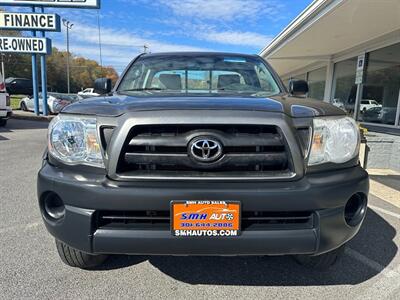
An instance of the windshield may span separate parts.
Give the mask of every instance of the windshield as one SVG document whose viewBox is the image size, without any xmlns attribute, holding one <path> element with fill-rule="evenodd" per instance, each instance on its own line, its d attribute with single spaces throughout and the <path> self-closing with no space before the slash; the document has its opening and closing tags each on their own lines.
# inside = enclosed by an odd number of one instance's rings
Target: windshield
<svg viewBox="0 0 400 300">
<path fill-rule="evenodd" d="M 251 94 L 249 95 L 263 97 L 277 94 L 281 92 L 280 88 L 268 69 L 261 59 L 255 57 L 241 56 L 228 56 L 208 55 L 202 56 L 186 55 L 158 55 L 139 58 L 129 69 L 122 80 L 117 90 L 119 93 L 164 94 L 168 95 L 172 93 L 184 96 L 189 94 L 200 95 Z"/>
<path fill-rule="evenodd" d="M 58 99 L 63 100 L 71 101 L 78 100 L 78 96 L 74 94 L 68 94 L 54 93 L 50 92 L 49 94 L 48 92 L 48 96 L 51 96 Z M 41 92 L 39 95 L 41 96 Z"/>
</svg>

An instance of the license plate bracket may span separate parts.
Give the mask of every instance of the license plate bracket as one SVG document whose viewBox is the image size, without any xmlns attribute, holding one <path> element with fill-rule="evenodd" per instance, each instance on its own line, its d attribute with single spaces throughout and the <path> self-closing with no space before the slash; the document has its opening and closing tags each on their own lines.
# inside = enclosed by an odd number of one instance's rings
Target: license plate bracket
<svg viewBox="0 0 400 300">
<path fill-rule="evenodd" d="M 241 203 L 237 201 L 222 201 L 198 200 L 196 201 L 171 201 L 170 205 L 171 219 L 171 234 L 174 236 L 195 237 L 199 236 L 203 237 L 236 236 L 240 235 L 241 223 Z"/>
</svg>

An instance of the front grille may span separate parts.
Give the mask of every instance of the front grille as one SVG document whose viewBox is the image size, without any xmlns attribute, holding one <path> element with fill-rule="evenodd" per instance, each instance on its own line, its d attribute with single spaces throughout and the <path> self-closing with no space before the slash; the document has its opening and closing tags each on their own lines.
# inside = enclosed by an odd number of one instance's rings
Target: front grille
<svg viewBox="0 0 400 300">
<path fill-rule="evenodd" d="M 169 230 L 170 226 L 170 211 L 99 211 L 97 214 L 97 228 L 102 228 L 106 227 L 111 228 L 120 228 L 143 229 L 164 229 Z"/>
<path fill-rule="evenodd" d="M 293 170 L 290 153 L 283 135 L 279 128 L 275 126 L 253 125 L 164 125 L 160 126 L 136 126 L 131 129 L 120 154 L 117 170 L 118 175 L 148 177 L 225 177 L 288 177 L 293 176 Z M 221 158 L 210 163 L 203 163 L 195 160 L 189 154 L 189 143 L 197 137 L 211 137 L 216 139 L 222 144 L 223 152 Z"/>
<path fill-rule="evenodd" d="M 152 230 L 170 230 L 170 211 L 99 211 L 97 214 L 97 228 L 102 229 L 114 229 L 143 230 L 147 229 Z M 311 229 L 315 227 L 314 214 L 308 211 L 302 212 L 268 212 L 258 211 L 252 212 L 243 210 L 241 220 L 241 228 L 243 231 L 247 230 L 251 231 L 262 230 L 280 230 L 291 229 L 295 230 L 304 229 Z"/>
<path fill-rule="evenodd" d="M 243 230 L 263 230 L 267 229 L 270 230 L 277 229 L 275 230 L 290 229 L 309 229 L 314 228 L 314 214 L 311 212 L 257 212 L 246 212 L 246 211 L 242 213 L 242 223 L 241 225 Z"/>
</svg>

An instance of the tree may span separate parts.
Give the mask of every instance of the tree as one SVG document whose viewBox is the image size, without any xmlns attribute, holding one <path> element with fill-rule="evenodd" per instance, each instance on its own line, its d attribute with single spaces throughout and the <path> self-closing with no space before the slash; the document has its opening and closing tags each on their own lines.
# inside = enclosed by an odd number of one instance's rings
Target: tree
<svg viewBox="0 0 400 300">
<path fill-rule="evenodd" d="M 1 53 L 1 59 L 3 60 L 6 67 L 5 70 L 4 78 L 11 77 L 31 77 L 31 57 L 23 54 L 11 53 Z M 0 36 L 10 36 L 17 37 L 22 36 L 21 32 L 13 30 L 0 30 Z"/>
<path fill-rule="evenodd" d="M 72 57 L 71 62 L 71 91 L 77 91 L 89 87 L 94 87 L 94 81 L 99 78 L 104 77 L 110 78 L 114 84 L 118 78 L 118 75 L 114 68 L 109 66 L 105 67 L 100 66 L 96 61 L 88 59 L 81 57 Z"/>
</svg>

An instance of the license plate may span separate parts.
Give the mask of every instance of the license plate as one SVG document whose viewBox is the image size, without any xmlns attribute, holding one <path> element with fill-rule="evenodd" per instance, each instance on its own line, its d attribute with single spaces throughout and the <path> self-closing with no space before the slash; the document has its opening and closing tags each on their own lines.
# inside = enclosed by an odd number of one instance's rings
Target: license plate
<svg viewBox="0 0 400 300">
<path fill-rule="evenodd" d="M 240 202 L 226 201 L 171 201 L 171 231 L 173 236 L 188 237 L 223 237 L 236 236 L 240 235 L 240 215 L 241 211 L 240 206 Z"/>
</svg>

